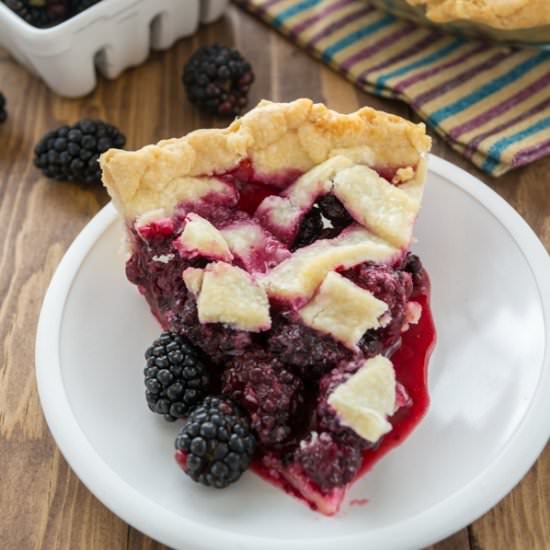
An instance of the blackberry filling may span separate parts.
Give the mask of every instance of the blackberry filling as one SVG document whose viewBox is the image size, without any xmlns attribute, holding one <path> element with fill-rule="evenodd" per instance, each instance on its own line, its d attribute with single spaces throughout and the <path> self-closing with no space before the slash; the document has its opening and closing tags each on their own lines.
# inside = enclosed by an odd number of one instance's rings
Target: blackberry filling
<svg viewBox="0 0 550 550">
<path fill-rule="evenodd" d="M 196 301 L 193 295 L 189 294 L 180 313 L 170 318 L 169 324 L 188 338 L 193 344 L 201 349 L 216 364 L 223 366 L 234 358 L 241 355 L 254 346 L 253 336 L 250 332 L 233 329 L 221 323 L 199 323 Z"/>
<path fill-rule="evenodd" d="M 317 201 L 317 203 L 322 214 L 325 218 L 329 220 L 334 228 L 341 230 L 349 226 L 353 221 L 353 219 L 339 199 L 333 195 L 329 194 L 322 197 Z"/>
<path fill-rule="evenodd" d="M 222 375 L 222 393 L 228 396 L 248 411 L 251 419 L 251 425 L 257 436 L 260 443 L 267 448 L 277 448 L 291 437 L 296 413 L 301 410 L 303 402 L 303 383 L 299 378 L 284 368 L 283 364 L 275 357 L 264 352 L 256 351 L 234 359 Z"/>
<path fill-rule="evenodd" d="M 422 195 L 429 140 L 423 127 L 367 108 L 345 116 L 303 99 L 289 104 L 263 103 L 222 130 L 212 129 L 154 145 L 135 152 L 107 151 L 101 160 L 105 183 L 128 224 L 132 254 L 126 269 L 165 328 L 183 337 L 212 363 L 210 392 L 226 394 L 215 404 L 199 404 L 200 413 L 190 412 L 178 439 L 176 457 L 183 469 L 199 482 L 222 488 L 235 481 L 249 463 L 258 473 L 327 515 L 336 513 L 350 483 L 411 431 L 427 409 L 426 362 L 435 338 L 428 305 L 429 281 L 418 260 L 407 254 Z M 226 423 L 238 425 L 233 452 L 246 454 L 230 458 Z M 240 439 L 254 436 L 255 449 Z M 235 400 L 242 408 L 242 415 L 235 412 Z"/>
<path fill-rule="evenodd" d="M 428 289 L 427 286 L 427 275 L 420 259 L 418 256 L 409 252 L 405 257 L 403 263 L 402 270 L 410 274 L 412 278 L 412 282 L 413 286 L 411 296 L 417 296 L 426 293 Z"/>
<path fill-rule="evenodd" d="M 335 445 L 351 445 L 363 450 L 371 445 L 343 427 L 325 402 L 328 392 L 345 379 L 337 367 L 351 364 L 355 354 L 331 336 L 308 327 L 294 314 L 278 308 L 272 310 L 273 319 L 271 329 L 258 334 L 236 329 L 222 323 L 200 323 L 198 315 L 196 297 L 188 291 L 181 275 L 187 267 L 204 267 L 208 262 L 202 258 L 184 259 L 174 247 L 174 241 L 181 234 L 183 214 L 168 222 L 152 223 L 138 230 L 132 229 L 132 245 L 134 252 L 127 264 L 127 277 L 140 288 L 164 328 L 183 335 L 221 369 L 221 385 L 215 386 L 249 411 L 251 424 L 261 446 L 271 452 L 281 452 L 287 462 L 297 460 L 310 471 L 315 461 L 308 461 L 303 453 L 293 458 L 294 449 L 303 435 L 317 429 L 326 434 L 321 441 L 331 438 L 332 445 L 322 444 L 323 453 Z M 424 273 L 418 260 L 409 254 L 399 269 L 368 262 L 342 272 L 344 276 L 388 305 L 390 322 L 382 328 L 365 332 L 358 345 L 364 357 L 373 357 L 399 342 L 406 311 L 406 304 L 413 291 L 413 280 L 423 280 Z M 302 221 L 292 248 L 302 248 L 321 238 L 331 238 L 354 222 L 341 202 L 331 194 L 320 198 Z M 213 202 L 196 205 L 193 210 L 222 229 L 232 222 L 251 221 L 250 215 Z M 275 192 L 276 187 L 268 186 L 258 191 L 259 183 L 249 184 L 244 180 L 252 175 L 249 168 L 234 175 L 221 176 L 225 180 L 236 184 L 247 194 L 246 203 L 257 205 L 269 193 Z M 303 397 L 305 384 L 310 388 L 309 394 L 322 396 L 312 400 Z"/>
<path fill-rule="evenodd" d="M 347 227 L 353 223 L 353 219 L 344 206 L 335 196 L 329 194 L 319 198 L 310 210 L 304 217 L 300 223 L 298 231 L 290 248 L 293 251 L 308 245 L 320 239 L 331 239 L 336 237 Z"/>
<path fill-rule="evenodd" d="M 278 358 L 302 379 L 309 381 L 316 381 L 324 374 L 335 368 L 339 363 L 351 360 L 353 356 L 352 352 L 328 335 L 323 334 L 308 327 L 296 320 L 291 320 L 291 316 L 281 314 L 275 317 L 267 342 L 268 350 L 273 356 Z"/>
<path fill-rule="evenodd" d="M 323 222 L 320 209 L 318 207 L 314 206 L 304 217 L 300 225 L 298 233 L 295 238 L 291 248 L 292 251 L 310 244 L 317 240 L 321 236 L 323 228 Z"/>
<path fill-rule="evenodd" d="M 295 452 L 295 460 L 303 469 L 307 477 L 313 481 L 321 491 L 329 491 L 337 487 L 342 487 L 351 482 L 356 475 L 361 465 L 362 458 L 361 449 L 357 447 L 337 441 L 329 434 L 324 432 L 320 434 L 312 433 Z"/>
<path fill-rule="evenodd" d="M 370 263 L 366 263 L 344 272 L 343 275 L 347 277 L 361 287 L 370 291 L 374 296 L 387 304 L 390 318 L 389 322 L 381 328 L 367 331 L 359 343 L 359 347 L 367 357 L 372 357 L 380 353 L 384 350 L 390 350 L 398 343 L 401 336 L 401 331 L 405 321 L 407 305 L 413 290 L 412 278 L 410 272 L 397 270 L 387 266 L 382 266 Z"/>
<path fill-rule="evenodd" d="M 152 228 L 146 239 L 139 235 L 134 228 L 131 232 L 131 245 L 133 252 L 126 264 L 126 275 L 129 281 L 135 284 L 147 300 L 152 311 L 164 329 L 170 329 L 169 319 L 172 313 L 182 309 L 187 296 L 187 290 L 181 276 L 182 271 L 191 264 L 179 256 L 172 247 L 174 233 L 163 231 L 159 228 Z"/>
</svg>

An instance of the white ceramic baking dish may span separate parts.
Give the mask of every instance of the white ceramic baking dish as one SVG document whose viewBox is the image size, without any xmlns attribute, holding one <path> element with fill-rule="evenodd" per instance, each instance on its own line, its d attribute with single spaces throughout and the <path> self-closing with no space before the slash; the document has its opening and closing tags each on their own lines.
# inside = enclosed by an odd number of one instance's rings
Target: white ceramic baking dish
<svg viewBox="0 0 550 550">
<path fill-rule="evenodd" d="M 42 78 L 54 92 L 67 97 L 78 97 L 91 92 L 96 84 L 96 69 L 109 78 L 116 78 L 125 68 L 141 64 L 148 56 L 150 49 L 160 50 L 168 48 L 178 39 L 193 34 L 201 22 L 206 23 L 213 21 L 222 15 L 229 0 L 102 0 L 102 1 L 63 23 L 47 29 L 39 29 L 31 26 L 0 2 L 0 43 L 20 62 Z"/>
</svg>

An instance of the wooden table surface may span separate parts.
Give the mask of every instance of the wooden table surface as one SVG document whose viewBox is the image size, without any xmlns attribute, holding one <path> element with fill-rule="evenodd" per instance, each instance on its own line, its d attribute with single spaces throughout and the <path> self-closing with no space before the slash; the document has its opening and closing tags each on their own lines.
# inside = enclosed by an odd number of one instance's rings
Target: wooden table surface
<svg viewBox="0 0 550 550">
<path fill-rule="evenodd" d="M 187 103 L 179 80 L 183 63 L 197 46 L 217 41 L 238 47 L 252 63 L 258 78 L 252 89 L 251 106 L 262 98 L 285 101 L 306 95 L 346 113 L 366 104 L 405 116 L 415 117 L 405 105 L 368 96 L 251 17 L 233 7 L 225 18 L 163 53 L 154 53 L 146 64 L 126 72 L 116 81 L 101 80 L 95 92 L 81 100 L 60 99 L 0 49 L 0 87 L 9 101 L 9 122 L 0 128 L 0 297 L 0 483 L 0 550 L 62 549 L 71 550 L 159 550 L 163 547 L 121 521 L 101 504 L 74 475 L 56 447 L 41 413 L 34 376 L 34 339 L 40 305 L 53 272 L 73 238 L 109 199 L 104 191 L 50 181 L 42 177 L 32 165 L 33 146 L 46 130 L 87 117 L 99 117 L 116 125 L 128 135 L 128 148 L 135 148 L 166 137 L 182 135 L 191 130 L 225 123 L 199 114 Z M 550 548 L 550 445 L 520 484 L 502 502 L 476 522 L 431 548 L 439 550 L 530 550 Z M 474 173 L 516 208 L 550 250 L 550 157 L 494 180 L 478 172 L 436 137 L 433 151 Z"/>
</svg>

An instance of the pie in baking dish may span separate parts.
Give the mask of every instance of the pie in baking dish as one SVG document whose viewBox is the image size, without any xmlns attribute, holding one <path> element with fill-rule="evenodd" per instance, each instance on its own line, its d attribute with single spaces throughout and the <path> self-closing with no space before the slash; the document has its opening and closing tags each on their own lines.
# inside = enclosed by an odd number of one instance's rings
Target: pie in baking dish
<svg viewBox="0 0 550 550">
<path fill-rule="evenodd" d="M 426 15 L 431 21 L 445 23 L 458 20 L 481 23 L 494 28 L 503 30 L 526 29 L 550 24 L 550 3 L 546 0 L 406 0 L 412 6 L 424 6 L 426 10 Z"/>
</svg>

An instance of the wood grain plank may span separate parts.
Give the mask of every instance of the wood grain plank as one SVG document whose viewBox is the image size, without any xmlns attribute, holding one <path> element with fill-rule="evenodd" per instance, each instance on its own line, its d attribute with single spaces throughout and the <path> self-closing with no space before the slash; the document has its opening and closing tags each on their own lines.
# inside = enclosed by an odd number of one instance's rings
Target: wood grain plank
<svg viewBox="0 0 550 550">
<path fill-rule="evenodd" d="M 236 45 L 253 64 L 257 79 L 251 91 L 251 106 L 261 99 L 288 100 L 305 95 L 341 111 L 351 111 L 364 104 L 402 115 L 411 111 L 403 104 L 366 95 L 253 18 L 232 7 L 223 20 L 201 30 L 195 37 L 181 41 L 168 52 L 153 53 L 146 64 L 127 71 L 116 82 L 101 78 L 95 92 L 80 100 L 67 100 L 54 96 L 34 77 L 15 63 L 0 49 L 0 87 L 8 96 L 10 119 L 0 130 L 0 226 L 4 235 L 0 242 L 0 483 L 0 550 L 61 550 L 161 550 L 166 548 L 131 528 L 111 513 L 79 482 L 57 450 L 41 414 L 34 379 L 33 343 L 40 303 L 57 264 L 73 238 L 108 199 L 103 189 L 90 189 L 47 181 L 32 167 L 32 148 L 44 131 L 63 123 L 71 123 L 84 116 L 103 118 L 120 127 L 128 136 L 128 148 L 135 148 L 166 137 L 181 135 L 197 127 L 222 126 L 225 121 L 199 113 L 188 102 L 180 82 L 182 67 L 197 46 L 214 42 Z M 550 449 L 546 450 L 529 474 L 505 500 L 474 524 L 434 546 L 430 550 L 550 549 Z M 550 251 L 549 158 L 495 180 L 479 172 L 436 138 L 433 151 L 470 171 L 507 200 L 521 213 Z"/>
<path fill-rule="evenodd" d="M 547 550 L 550 546 L 550 486 L 548 482 L 550 475 L 550 445 L 548 445 L 540 458 L 522 481 L 507 497 L 470 527 L 473 550 L 488 550 L 504 548 L 508 550 Z"/>
<path fill-rule="evenodd" d="M 17 549 L 60 548 L 126 548 L 127 526 L 99 503 L 72 473 L 58 452 L 45 424 L 40 410 L 34 378 L 34 354 L 33 343 L 39 308 L 53 271 L 74 235 L 80 230 L 106 199 L 103 191 L 79 189 L 75 187 L 48 182 L 39 176 L 32 166 L 31 155 L 34 143 L 52 122 L 54 102 L 45 88 L 3 54 L 0 58 L 0 82 L 11 84 L 3 90 L 8 94 L 10 119 L 0 130 L 0 218 L 4 236 L 0 243 L 0 289 L 2 300 L 0 307 L 0 339 L 2 351 L 0 370 L 0 455 L 2 459 L 1 473 L 0 510 L 2 517 L 0 532 L 0 548 Z"/>
<path fill-rule="evenodd" d="M 428 547 L 424 550 L 470 550 L 470 546 L 468 529 L 467 528 L 461 530 L 453 535 L 434 545 Z"/>
<path fill-rule="evenodd" d="M 170 550 L 168 547 L 157 542 L 136 530 L 132 528 L 129 528 L 129 533 L 127 550 Z"/>
</svg>

